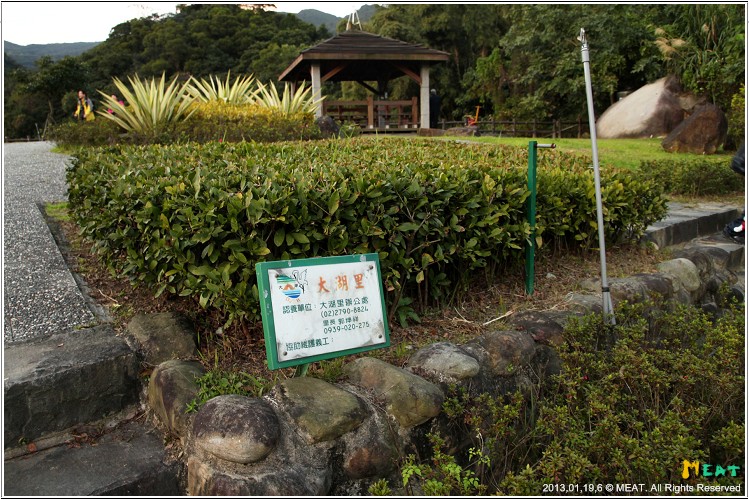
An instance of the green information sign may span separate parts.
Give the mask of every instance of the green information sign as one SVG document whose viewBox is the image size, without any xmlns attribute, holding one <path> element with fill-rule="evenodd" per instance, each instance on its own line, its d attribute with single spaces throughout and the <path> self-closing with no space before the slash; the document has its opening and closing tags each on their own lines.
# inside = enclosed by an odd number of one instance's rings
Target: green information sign
<svg viewBox="0 0 749 500">
<path fill-rule="evenodd" d="M 268 365 L 270 369 L 284 368 L 390 346 L 379 259 L 377 254 L 354 255 L 257 263 L 256 268 Z"/>
</svg>

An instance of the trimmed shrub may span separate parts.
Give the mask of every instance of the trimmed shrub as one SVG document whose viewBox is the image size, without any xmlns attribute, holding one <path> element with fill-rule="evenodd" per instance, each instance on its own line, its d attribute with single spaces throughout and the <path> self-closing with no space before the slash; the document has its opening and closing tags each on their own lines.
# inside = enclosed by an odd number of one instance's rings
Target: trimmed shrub
<svg viewBox="0 0 749 500">
<path fill-rule="evenodd" d="M 202 305 L 216 307 L 232 317 L 259 317 L 254 266 L 257 261 L 378 252 L 380 256 L 391 321 L 396 308 L 418 297 L 422 305 L 447 302 L 474 272 L 495 273 L 521 263 L 530 230 L 525 214 L 527 190 L 527 152 L 518 148 L 459 145 L 437 141 L 370 138 L 327 142 L 258 144 L 211 143 L 154 147 L 118 147 L 78 150 L 67 173 L 70 204 L 77 222 L 112 267 L 135 280 L 151 283 L 161 292 L 197 297 Z M 553 214 L 541 218 L 538 238 L 565 239 L 587 247 L 597 238 L 592 172 L 576 157 L 558 153 L 539 163 L 539 214 Z M 626 234 L 636 236 L 665 214 L 665 202 L 653 185 L 613 171 L 604 176 L 607 238 L 615 240 Z"/>
<path fill-rule="evenodd" d="M 85 122 L 72 121 L 71 119 L 50 128 L 47 133 L 45 139 L 56 142 L 60 146 L 64 147 L 89 146 L 102 146 L 118 144 L 127 141 L 123 130 L 116 124 L 108 120 L 97 120 Z"/>
<path fill-rule="evenodd" d="M 642 162 L 638 170 L 637 177 L 643 180 L 660 184 L 665 192 L 676 195 L 698 196 L 722 195 L 744 190 L 743 180 L 730 168 L 730 159 L 723 156 L 717 158 L 711 157 L 701 157 L 690 160 L 658 160 Z"/>
</svg>

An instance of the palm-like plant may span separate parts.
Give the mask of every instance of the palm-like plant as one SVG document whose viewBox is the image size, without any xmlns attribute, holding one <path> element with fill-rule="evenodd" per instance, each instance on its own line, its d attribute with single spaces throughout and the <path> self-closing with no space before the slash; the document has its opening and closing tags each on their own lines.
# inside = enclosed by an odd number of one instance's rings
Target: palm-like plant
<svg viewBox="0 0 749 500">
<path fill-rule="evenodd" d="M 262 106 L 275 109 L 287 115 L 298 113 L 314 113 L 323 101 L 324 97 L 316 99 L 311 95 L 311 87 L 305 87 L 303 83 L 292 95 L 289 84 L 285 83 L 282 96 L 273 84 L 267 86 L 258 82 L 258 88 L 259 94 L 256 103 Z"/>
<path fill-rule="evenodd" d="M 230 85 L 230 73 L 228 71 L 225 82 L 218 79 L 218 77 L 211 76 L 209 80 L 192 78 L 187 88 L 188 93 L 199 102 L 223 101 L 229 104 L 253 104 L 257 95 L 260 90 L 250 90 L 255 80 L 253 75 L 235 78 L 234 82 Z"/>
<path fill-rule="evenodd" d="M 169 125 L 179 120 L 188 118 L 194 111 L 189 109 L 194 99 L 186 90 L 189 81 L 179 85 L 175 77 L 167 87 L 164 73 L 159 81 L 154 78 L 147 82 L 141 81 L 137 76 L 128 78 L 132 91 L 118 78 L 112 79 L 115 85 L 127 103 L 126 107 L 100 91 L 104 102 L 114 113 L 99 110 L 99 115 L 113 121 L 127 131 L 144 135 L 150 137 L 156 137 L 167 129 Z"/>
</svg>

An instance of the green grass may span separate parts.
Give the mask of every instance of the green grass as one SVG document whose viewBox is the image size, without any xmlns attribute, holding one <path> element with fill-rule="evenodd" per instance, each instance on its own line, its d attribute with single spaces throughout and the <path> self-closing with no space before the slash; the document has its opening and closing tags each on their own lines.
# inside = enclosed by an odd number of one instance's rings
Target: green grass
<svg viewBox="0 0 749 500">
<path fill-rule="evenodd" d="M 58 203 L 50 203 L 45 206 L 45 209 L 48 216 L 58 221 L 63 222 L 70 221 L 71 219 L 68 212 L 68 202 L 60 202 Z"/>
<path fill-rule="evenodd" d="M 598 139 L 597 143 L 599 163 L 601 167 L 611 166 L 632 169 L 638 168 L 642 161 L 671 159 L 676 160 L 692 158 L 698 155 L 687 153 L 670 153 L 663 150 L 660 137 L 651 139 Z M 522 138 L 486 137 L 466 138 L 462 137 L 459 139 L 468 139 L 475 142 L 491 144 L 502 144 L 527 148 L 529 141 L 535 140 L 540 144 L 555 143 L 558 150 L 578 154 L 588 155 L 592 160 L 592 144 L 590 139 L 576 139 Z M 717 159 L 722 157 L 727 167 L 730 163 L 733 153 L 721 151 L 713 156 Z"/>
</svg>

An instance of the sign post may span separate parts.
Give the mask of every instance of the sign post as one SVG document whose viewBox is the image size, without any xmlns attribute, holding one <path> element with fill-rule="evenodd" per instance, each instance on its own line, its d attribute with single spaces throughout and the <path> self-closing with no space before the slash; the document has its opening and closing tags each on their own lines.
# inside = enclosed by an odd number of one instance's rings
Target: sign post
<svg viewBox="0 0 749 500">
<path fill-rule="evenodd" d="M 297 366 L 297 375 L 305 375 L 308 363 L 390 346 L 390 343 L 378 254 L 354 255 L 257 263 L 256 268 L 268 367 L 274 369 Z"/>
<path fill-rule="evenodd" d="M 529 141 L 528 152 L 528 178 L 527 180 L 529 192 L 526 214 L 530 229 L 529 241 L 526 247 L 526 253 L 525 257 L 526 263 L 526 293 L 531 296 L 534 291 L 535 269 L 536 229 L 536 210 L 537 188 L 537 148 L 555 148 L 556 144 L 538 144 L 537 141 Z"/>
</svg>

